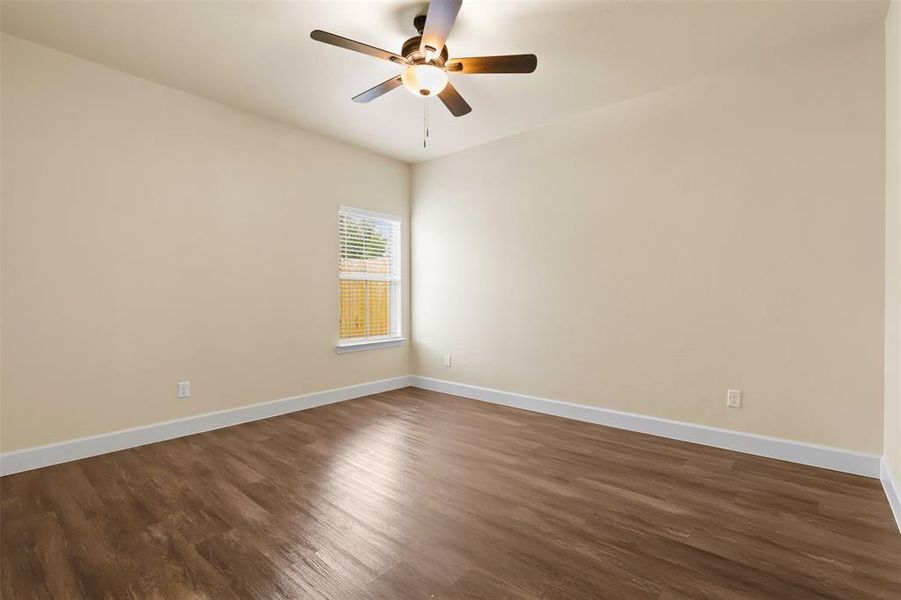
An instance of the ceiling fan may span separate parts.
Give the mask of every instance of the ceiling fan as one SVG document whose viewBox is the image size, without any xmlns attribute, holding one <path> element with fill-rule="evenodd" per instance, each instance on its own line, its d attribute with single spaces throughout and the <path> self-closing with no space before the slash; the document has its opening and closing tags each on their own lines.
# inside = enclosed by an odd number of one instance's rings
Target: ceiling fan
<svg viewBox="0 0 901 600">
<path fill-rule="evenodd" d="M 427 14 L 415 17 L 414 26 L 420 34 L 405 41 L 399 54 L 320 30 L 311 31 L 311 39 L 387 60 L 405 68 L 403 73 L 380 84 L 352 98 L 356 103 L 367 103 L 402 85 L 414 95 L 424 97 L 436 95 L 454 116 L 458 117 L 468 114 L 472 109 L 449 81 L 446 73 L 473 74 L 496 73 L 532 73 L 537 67 L 537 57 L 533 54 L 507 55 L 449 59 L 446 41 L 462 4 L 462 0 L 431 0 Z"/>
</svg>

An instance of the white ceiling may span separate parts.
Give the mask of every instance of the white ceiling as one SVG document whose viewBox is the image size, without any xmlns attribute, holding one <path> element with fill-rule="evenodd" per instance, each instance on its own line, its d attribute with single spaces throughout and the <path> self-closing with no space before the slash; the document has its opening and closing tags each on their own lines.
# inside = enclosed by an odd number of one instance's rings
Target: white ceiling
<svg viewBox="0 0 901 600">
<path fill-rule="evenodd" d="M 452 118 L 436 98 L 429 101 L 431 135 L 428 149 L 422 149 L 423 101 L 400 88 L 367 105 L 353 104 L 349 98 L 398 73 L 400 68 L 390 63 L 310 40 L 309 31 L 319 28 L 399 53 L 402 42 L 415 34 L 411 19 L 426 10 L 425 2 L 260 2 L 2 1 L 3 31 L 181 90 L 336 138 L 410 163 L 430 159 L 530 129 L 565 116 L 615 103 L 741 61 L 756 60 L 790 48 L 880 25 L 887 7 L 884 1 L 685 2 L 601 1 L 482 2 L 465 0 L 448 42 L 451 57 L 532 52 L 538 55 L 538 70 L 530 75 L 450 75 L 454 84 L 474 110 L 462 118 Z"/>
</svg>

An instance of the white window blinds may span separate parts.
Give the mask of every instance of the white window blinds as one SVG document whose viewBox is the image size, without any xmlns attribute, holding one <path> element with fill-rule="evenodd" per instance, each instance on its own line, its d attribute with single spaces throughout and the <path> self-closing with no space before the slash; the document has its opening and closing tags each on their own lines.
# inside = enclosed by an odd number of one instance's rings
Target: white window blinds
<svg viewBox="0 0 901 600">
<path fill-rule="evenodd" d="M 344 341 L 351 340 L 370 341 L 393 338 L 401 336 L 400 297 L 401 274 L 400 269 L 400 221 L 396 218 L 342 206 L 339 210 L 339 284 L 340 288 L 339 327 L 339 338 Z"/>
</svg>

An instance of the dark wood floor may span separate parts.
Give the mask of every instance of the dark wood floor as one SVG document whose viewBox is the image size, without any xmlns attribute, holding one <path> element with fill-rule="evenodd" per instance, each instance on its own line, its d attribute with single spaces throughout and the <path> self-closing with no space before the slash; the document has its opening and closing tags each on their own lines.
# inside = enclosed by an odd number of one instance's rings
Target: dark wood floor
<svg viewBox="0 0 901 600">
<path fill-rule="evenodd" d="M 2 478 L 2 594 L 4 598 L 179 598 L 478 599 L 809 598 L 901 598 L 901 539 L 878 481 L 586 424 L 411 388 Z"/>
</svg>

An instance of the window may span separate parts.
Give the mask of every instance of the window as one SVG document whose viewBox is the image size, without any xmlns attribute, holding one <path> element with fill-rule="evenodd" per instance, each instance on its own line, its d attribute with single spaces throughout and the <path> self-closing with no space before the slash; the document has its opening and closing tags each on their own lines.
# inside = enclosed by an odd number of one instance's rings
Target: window
<svg viewBox="0 0 901 600">
<path fill-rule="evenodd" d="M 401 315 L 400 222 L 398 218 L 341 206 L 338 221 L 339 247 L 339 352 L 400 344 L 404 341 L 401 335 Z"/>
</svg>

